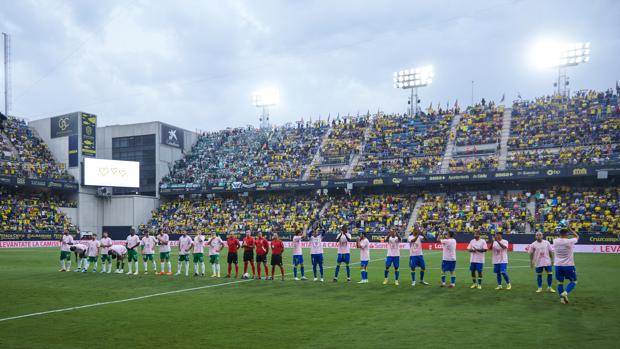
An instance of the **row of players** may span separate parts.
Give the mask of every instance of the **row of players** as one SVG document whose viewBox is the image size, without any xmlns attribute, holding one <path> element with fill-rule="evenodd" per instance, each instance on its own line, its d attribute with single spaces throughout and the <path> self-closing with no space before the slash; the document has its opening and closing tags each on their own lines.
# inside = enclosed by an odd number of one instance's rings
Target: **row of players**
<svg viewBox="0 0 620 349">
<path fill-rule="evenodd" d="M 189 275 L 189 253 L 193 253 L 194 275 L 205 275 L 204 248 L 208 247 L 212 273 L 211 277 L 220 277 L 219 251 L 227 247 L 228 278 L 234 265 L 236 278 L 238 275 L 238 249 L 243 248 L 244 278 L 249 278 L 248 263 L 252 270 L 252 278 L 261 279 L 261 264 L 265 268 L 265 279 L 274 279 L 276 265 L 284 281 L 284 267 L 282 261 L 284 244 L 275 233 L 270 242 L 259 232 L 255 239 L 249 231 L 240 243 L 233 232 L 225 242 L 213 232 L 207 240 L 200 230 L 193 240 L 184 229 L 178 243 L 178 263 L 176 275 L 181 275 L 184 265 L 185 275 Z M 116 273 L 123 273 L 126 259 L 128 263 L 128 274 L 138 275 L 138 256 L 140 247 L 144 266 L 144 273 L 148 275 L 148 261 L 152 262 L 156 274 L 157 266 L 154 258 L 155 246 L 159 245 L 160 275 L 173 275 L 170 259 L 170 238 L 163 229 L 155 238 L 147 230 L 141 240 L 132 228 L 125 245 L 115 245 L 105 232 L 100 242 L 93 236 L 90 241 L 76 243 L 66 230 L 61 240 L 61 271 L 71 270 L 71 252 L 75 253 L 78 264 L 76 271 L 87 272 L 91 263 L 96 273 L 98 256 L 102 259 L 102 272 L 111 273 L 112 259 L 116 259 Z M 528 248 L 531 264 L 537 275 L 537 293 L 542 292 L 543 281 L 542 274 L 547 272 L 547 291 L 554 293 L 552 286 L 554 265 L 561 303 L 568 303 L 568 294 L 576 287 L 576 273 L 573 254 L 575 245 L 578 241 L 578 233 L 562 227 L 559 238 L 555 239 L 553 245 L 543 238 L 542 233 L 538 232 L 535 240 Z M 494 272 L 497 278 L 498 290 L 511 288 L 510 279 L 507 272 L 509 242 L 498 232 L 490 245 L 476 233 L 467 248 L 470 253 L 470 268 L 472 279 L 471 289 L 482 289 L 482 276 L 486 252 L 491 249 Z M 441 234 L 438 240 L 443 246 L 441 287 L 456 287 L 456 242 L 452 230 Z M 421 243 L 426 240 L 426 234 L 415 229 L 408 237 L 412 286 L 416 286 L 416 269 L 419 268 L 420 284 L 429 285 L 424 279 L 426 266 Z M 385 238 L 387 249 L 383 284 L 388 284 L 390 269 L 394 269 L 395 285 L 399 285 L 400 244 L 404 240 L 393 229 Z M 347 282 L 351 282 L 350 267 L 350 250 L 351 234 L 344 227 L 336 238 L 338 249 L 337 264 L 333 281 L 337 282 L 341 264 L 345 264 Z M 322 234 L 315 230 L 309 237 L 314 280 L 324 282 Z M 292 240 L 294 280 L 306 280 L 303 261 L 302 242 L 306 234 L 298 230 Z M 361 283 L 368 283 L 368 264 L 370 260 L 370 242 L 362 233 L 355 242 L 360 251 Z M 271 278 L 267 266 L 267 254 L 271 248 Z M 451 283 L 446 284 L 446 279 L 449 274 Z M 564 280 L 570 281 L 564 290 Z M 256 266 L 254 262 L 254 250 L 256 250 Z M 166 264 L 169 270 L 165 274 Z"/>
</svg>

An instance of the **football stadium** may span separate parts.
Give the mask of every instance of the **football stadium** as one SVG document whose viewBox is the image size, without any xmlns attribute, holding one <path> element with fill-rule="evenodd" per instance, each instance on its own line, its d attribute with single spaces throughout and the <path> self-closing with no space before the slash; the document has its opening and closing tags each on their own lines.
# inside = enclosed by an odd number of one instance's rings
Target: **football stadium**
<svg viewBox="0 0 620 349">
<path fill-rule="evenodd" d="M 400 2 L 351 9 L 360 19 L 348 19 L 343 4 L 266 2 L 264 9 L 250 2 L 210 5 L 193 2 L 158 4 L 113 2 L 84 5 L 59 0 L 46 3 L 6 4 L 6 15 L 0 14 L 4 48 L 4 108 L 0 115 L 0 348 L 154 348 L 159 347 L 266 348 L 489 347 L 612 347 L 618 342 L 620 243 L 620 71 L 613 58 L 620 54 L 620 32 L 607 24 L 620 7 L 611 0 L 558 12 L 546 3 L 532 19 L 519 11 L 539 6 L 536 2 L 457 3 L 443 15 L 437 5 Z M 567 34 L 563 39 L 532 46 L 539 67 L 512 58 L 501 63 L 502 76 L 476 73 L 499 65 L 493 58 L 508 46 L 515 50 L 510 55 L 531 55 L 510 42 L 498 43 L 478 30 L 511 31 L 506 40 L 516 40 L 514 31 L 530 22 L 556 24 Z M 205 31 L 206 49 L 219 52 L 207 76 L 194 76 L 188 86 L 171 80 L 176 72 L 153 49 L 178 40 L 179 51 L 168 55 L 193 56 L 201 49 L 181 44 L 196 39 L 192 30 Z M 394 46 L 394 29 L 413 41 L 435 36 L 458 49 L 463 27 L 482 36 L 473 66 L 464 67 L 437 42 L 420 55 L 417 45 L 379 52 L 376 48 Z M 362 33 L 381 31 L 375 24 L 398 14 L 400 8 L 432 13 L 425 20 L 386 23 L 386 35 L 367 38 Z M 298 48 L 287 39 L 306 40 L 316 54 L 286 53 L 291 61 L 261 65 L 262 59 L 251 62 L 243 54 L 273 59 L 274 52 Z M 107 50 L 123 52 L 121 59 L 90 60 L 103 52 L 110 30 L 122 39 Z M 72 51 L 42 43 L 58 31 L 67 33 Z M 347 65 L 358 67 L 356 85 L 363 84 L 364 93 L 341 82 L 348 79 Z M 253 72 L 229 73 L 218 62 L 239 61 Z M 153 88 L 127 90 L 116 84 L 124 78 Z M 53 30 L 37 17 L 46 13 L 60 25 Z M 207 28 L 221 28 L 224 39 L 210 40 Z M 295 26 L 321 26 L 307 38 Z M 240 84 L 256 86 L 231 100 Z M 184 96 L 185 89 L 199 89 L 207 96 Z M 280 69 L 279 79 L 254 78 Z M 84 90 L 101 94 L 95 102 L 84 98 Z M 306 85 L 305 91 L 277 88 Z M 287 84 L 292 73 L 302 85 Z M 162 35 L 172 27 L 179 36 Z M 160 86 L 165 97 L 153 99 Z M 79 35 L 84 24 L 91 35 Z M 357 103 L 359 109 L 338 111 Z M 361 55 L 373 63 L 357 63 Z M 66 77 L 79 71 L 77 81 Z M 383 81 L 375 84 L 375 70 Z M 230 116 L 215 111 L 230 110 Z"/>
</svg>

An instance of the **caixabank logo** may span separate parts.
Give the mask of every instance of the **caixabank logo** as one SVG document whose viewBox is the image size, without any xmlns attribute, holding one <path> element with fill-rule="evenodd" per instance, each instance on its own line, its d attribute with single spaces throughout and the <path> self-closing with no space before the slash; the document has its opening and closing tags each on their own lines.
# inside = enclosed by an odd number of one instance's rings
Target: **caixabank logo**
<svg viewBox="0 0 620 349">
<path fill-rule="evenodd" d="M 576 168 L 572 170 L 572 175 L 576 176 L 581 175 L 587 175 L 588 173 L 588 172 L 587 168 Z"/>
</svg>

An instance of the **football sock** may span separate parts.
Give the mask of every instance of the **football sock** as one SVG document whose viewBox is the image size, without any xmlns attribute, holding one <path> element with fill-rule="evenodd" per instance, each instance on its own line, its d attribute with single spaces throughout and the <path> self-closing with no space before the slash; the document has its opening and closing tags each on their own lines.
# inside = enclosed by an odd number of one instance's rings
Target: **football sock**
<svg viewBox="0 0 620 349">
<path fill-rule="evenodd" d="M 312 265 L 313 274 L 316 279 L 317 276 L 317 265 L 315 264 Z"/>
<path fill-rule="evenodd" d="M 293 269 L 294 277 L 297 278 L 297 268 L 295 265 Z"/>
<path fill-rule="evenodd" d="M 338 276 L 340 269 L 340 265 L 337 265 L 335 269 L 335 278 L 338 278 Z"/>
<path fill-rule="evenodd" d="M 416 281 L 416 275 L 415 271 L 412 271 L 411 273 L 411 277 L 412 281 Z"/>
<path fill-rule="evenodd" d="M 271 270 L 271 274 L 274 279 L 275 277 L 275 266 L 272 266 Z"/>
<path fill-rule="evenodd" d="M 253 260 L 249 262 L 251 263 L 250 264 L 252 269 L 252 275 L 254 276 L 256 273 L 255 264 Z"/>
<path fill-rule="evenodd" d="M 185 262 L 185 275 L 187 276 L 189 272 L 189 261 L 185 261 L 184 264 Z"/>
<path fill-rule="evenodd" d="M 154 261 L 152 262 L 153 266 L 153 271 L 156 272 L 157 272 L 156 265 L 158 264 Z"/>
<path fill-rule="evenodd" d="M 508 274 L 504 272 L 503 274 L 502 272 L 502 275 L 504 279 L 507 284 L 510 284 L 510 280 Z"/>
<path fill-rule="evenodd" d="M 98 261 L 95 261 L 94 264 L 94 269 L 92 269 L 96 271 L 98 267 Z"/>
<path fill-rule="evenodd" d="M 149 270 L 148 269 L 147 262 L 143 262 L 144 270 L 145 272 Z"/>
<path fill-rule="evenodd" d="M 559 296 L 562 297 L 561 295 L 564 291 L 564 284 L 562 283 L 558 283 L 557 287 L 558 293 Z"/>
<path fill-rule="evenodd" d="M 60 261 L 61 270 L 62 269 L 66 269 L 66 264 L 64 259 Z"/>
<path fill-rule="evenodd" d="M 215 274 L 216 274 L 216 268 L 215 264 L 213 264 L 211 265 L 212 269 L 212 273 Z"/>
<path fill-rule="evenodd" d="M 71 260 L 68 260 L 67 263 L 67 270 L 70 270 L 71 268 Z"/>
<path fill-rule="evenodd" d="M 538 288 L 542 288 L 542 283 L 543 281 L 542 276 L 543 275 L 539 274 L 537 276 L 537 284 Z"/>
<path fill-rule="evenodd" d="M 139 268 L 138 270 L 138 261 L 135 261 L 134 264 L 135 268 L 135 272 L 138 272 Z"/>
<path fill-rule="evenodd" d="M 455 284 L 456 278 L 456 276 L 451 276 L 450 281 L 451 279 L 451 284 Z"/>
<path fill-rule="evenodd" d="M 130 262 L 128 262 L 128 272 L 131 273 L 132 273 L 132 263 Z"/>
<path fill-rule="evenodd" d="M 400 273 L 397 269 L 395 272 L 395 280 L 398 281 L 399 279 L 399 273 Z"/>
<path fill-rule="evenodd" d="M 198 270 L 199 272 L 198 268 L 198 264 L 194 264 L 194 268 L 195 274 L 198 274 Z"/>
<path fill-rule="evenodd" d="M 553 280 L 553 276 L 551 273 L 547 275 L 547 283 L 548 287 L 551 287 L 552 285 Z"/>
<path fill-rule="evenodd" d="M 244 274 L 247 273 L 248 261 L 244 261 L 244 267 L 243 271 L 244 270 L 243 272 Z"/>
<path fill-rule="evenodd" d="M 442 284 L 445 284 L 446 278 L 446 277 L 447 276 L 443 275 L 442 274 L 441 279 Z"/>
<path fill-rule="evenodd" d="M 235 277 L 238 277 L 238 264 L 235 264 Z"/>
<path fill-rule="evenodd" d="M 205 274 L 205 263 L 203 262 L 201 262 L 201 270 L 202 274 Z"/>
<path fill-rule="evenodd" d="M 284 280 L 284 270 L 283 266 L 280 266 L 281 276 L 282 280 Z"/>
<path fill-rule="evenodd" d="M 165 263 L 163 262 L 160 263 L 161 271 L 162 272 L 166 271 L 165 270 Z"/>
<path fill-rule="evenodd" d="M 269 277 L 269 273 L 267 264 L 265 262 L 264 266 L 265 272 L 265 276 L 268 277 Z"/>
<path fill-rule="evenodd" d="M 230 264 L 228 264 L 228 274 L 230 277 L 232 265 Z"/>
<path fill-rule="evenodd" d="M 346 268 L 347 278 L 350 278 L 350 267 L 347 263 Z"/>
<path fill-rule="evenodd" d="M 478 280 L 478 285 L 481 285 L 482 281 L 482 277 L 479 277 Z"/>
<path fill-rule="evenodd" d="M 84 265 L 84 270 L 88 270 L 89 266 L 89 262 L 86 260 L 84 263 L 85 267 Z"/>
<path fill-rule="evenodd" d="M 180 261 L 178 261 L 177 266 L 177 273 L 181 273 L 181 271 L 182 265 Z"/>
<path fill-rule="evenodd" d="M 422 270 L 420 272 L 420 280 L 423 281 L 424 281 L 425 272 L 426 271 Z"/>
<path fill-rule="evenodd" d="M 498 273 L 496 274 L 497 280 L 498 285 L 501 285 L 502 283 L 502 278 L 500 273 Z"/>
<path fill-rule="evenodd" d="M 303 266 L 300 267 L 301 276 L 304 277 L 305 275 L 305 271 Z"/>
<path fill-rule="evenodd" d="M 389 275 L 389 271 L 387 268 L 384 272 L 384 278 L 385 278 L 387 279 Z"/>
<path fill-rule="evenodd" d="M 566 292 L 569 293 L 575 288 L 576 284 L 576 283 L 572 281 L 567 285 Z"/>
<path fill-rule="evenodd" d="M 322 278 L 323 278 L 324 272 L 323 268 L 323 264 L 321 262 L 319 265 L 319 269 L 321 277 Z"/>
</svg>

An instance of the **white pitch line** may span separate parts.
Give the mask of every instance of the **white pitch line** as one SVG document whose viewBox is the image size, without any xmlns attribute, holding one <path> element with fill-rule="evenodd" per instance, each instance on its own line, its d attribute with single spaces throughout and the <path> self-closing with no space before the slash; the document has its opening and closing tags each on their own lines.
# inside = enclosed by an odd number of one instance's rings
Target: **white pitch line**
<svg viewBox="0 0 620 349">
<path fill-rule="evenodd" d="M 241 280 L 238 280 L 222 283 L 212 285 L 208 285 L 184 289 L 163 292 L 118 300 L 102 302 L 84 305 L 39 312 L 3 318 L 0 318 L 0 322 L 2 322 L 24 318 L 32 317 L 54 313 L 64 312 L 106 305 L 122 303 L 151 298 L 161 296 L 199 290 L 228 285 L 252 281 L 254 279 L 245 279 Z M 337 266 L 328 266 L 323 269 L 333 269 Z M 384 258 L 371 260 L 369 262 L 380 260 Z M 353 264 L 359 264 L 359 262 L 350 263 Z M 284 275 L 291 275 L 291 273 L 287 273 Z"/>
</svg>

